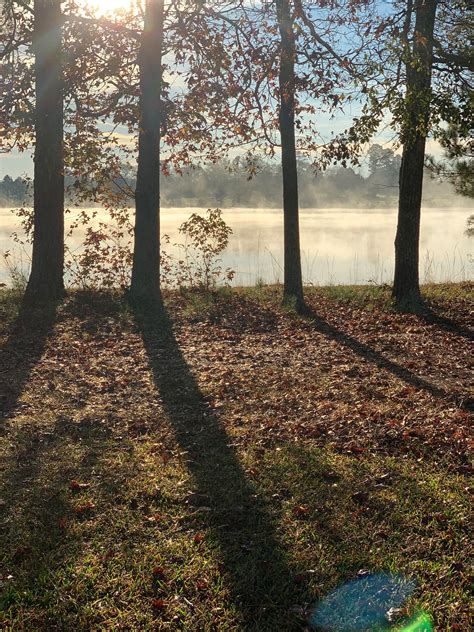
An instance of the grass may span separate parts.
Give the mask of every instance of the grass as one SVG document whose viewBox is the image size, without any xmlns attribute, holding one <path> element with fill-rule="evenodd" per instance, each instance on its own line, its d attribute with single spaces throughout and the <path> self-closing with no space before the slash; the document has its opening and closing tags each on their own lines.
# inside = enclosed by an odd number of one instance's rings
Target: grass
<svg viewBox="0 0 474 632">
<path fill-rule="evenodd" d="M 306 286 L 305 291 L 306 297 L 311 300 L 318 296 L 331 301 L 348 305 L 370 311 L 376 309 L 384 311 L 397 311 L 391 295 L 392 288 L 387 284 L 375 285 L 340 285 Z M 462 283 L 434 283 L 421 286 L 423 298 L 428 307 L 436 301 L 449 302 L 452 308 L 457 308 L 459 301 L 468 302 L 472 301 L 472 283 L 467 281 Z M 254 287 L 237 288 L 237 290 L 247 295 L 254 296 L 264 300 L 270 299 L 276 303 L 280 300 L 281 286 L 259 283 Z"/>
<path fill-rule="evenodd" d="M 409 412 L 421 402 L 428 418 L 463 420 L 466 414 L 442 394 L 424 396 L 422 387 L 406 389 L 407 410 L 392 397 L 386 406 L 366 395 L 361 404 L 371 418 L 377 409 L 383 433 L 365 436 L 360 446 L 345 425 L 338 425 L 346 410 L 331 389 L 353 393 L 359 388 L 377 390 L 383 370 L 363 360 L 362 370 L 342 341 L 330 340 L 311 329 L 311 324 L 276 308 L 277 289 L 261 288 L 201 298 L 170 294 L 167 298 L 168 314 L 132 311 L 116 295 L 73 295 L 54 312 L 40 310 L 18 315 L 18 299 L 7 291 L 0 294 L 3 345 L 4 417 L 0 424 L 0 628 L 6 630 L 303 630 L 314 605 L 335 587 L 365 571 L 388 571 L 416 580 L 417 588 L 406 612 L 423 610 L 432 616 L 437 630 L 469 630 L 469 492 L 463 454 L 436 439 L 421 448 L 419 435 L 386 443 L 384 437 L 399 409 L 409 424 Z M 413 329 L 416 317 L 394 314 L 384 298 L 366 288 L 341 290 L 318 288 L 310 292 L 314 306 L 323 317 L 338 316 L 337 326 L 367 345 L 356 328 L 358 314 L 367 310 L 367 328 L 378 325 L 381 338 L 387 335 L 386 317 Z M 467 287 L 429 290 L 431 299 L 464 326 L 462 307 L 472 291 Z M 426 337 L 452 336 L 437 323 L 428 324 L 420 335 L 426 353 Z M 317 417 L 328 435 L 308 434 L 309 421 Z M 457 348 L 446 347 L 450 367 L 465 341 L 460 335 Z M 307 388 L 300 391 L 294 367 L 301 373 Z M 387 389 L 407 376 L 386 377 Z M 283 432 L 288 409 L 296 420 Z M 314 375 L 314 390 L 304 369 L 306 363 Z M 357 435 L 367 430 L 354 419 Z"/>
<path fill-rule="evenodd" d="M 362 307 L 367 310 L 371 311 L 376 307 L 384 309 L 393 309 L 393 303 L 391 295 L 391 288 L 384 285 L 375 285 L 371 286 L 365 285 L 346 286 L 336 285 L 331 286 L 323 286 L 312 291 L 334 301 L 341 302 Z"/>
</svg>

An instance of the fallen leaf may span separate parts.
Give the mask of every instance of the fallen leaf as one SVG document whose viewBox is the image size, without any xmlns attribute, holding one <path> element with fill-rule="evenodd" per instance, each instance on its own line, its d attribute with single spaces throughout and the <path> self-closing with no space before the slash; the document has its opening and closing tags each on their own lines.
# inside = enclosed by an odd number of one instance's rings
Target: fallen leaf
<svg viewBox="0 0 474 632">
<path fill-rule="evenodd" d="M 297 516 L 298 517 L 302 517 L 307 516 L 310 510 L 309 506 L 307 505 L 299 505 L 295 507 L 292 510 L 293 515 Z"/>
<path fill-rule="evenodd" d="M 80 483 L 80 482 L 76 480 L 72 480 L 69 485 L 69 489 L 74 492 L 89 488 L 91 484 L 87 483 Z"/>
<path fill-rule="evenodd" d="M 94 510 L 95 506 L 92 502 L 88 502 L 81 505 L 79 505 L 74 508 L 74 512 L 76 515 L 81 516 L 85 514 Z"/>
<path fill-rule="evenodd" d="M 159 566 L 153 569 L 152 574 L 154 579 L 158 581 L 165 581 L 165 570 L 163 567 Z"/>
<path fill-rule="evenodd" d="M 207 580 L 206 580 L 202 579 L 204 580 L 200 580 L 196 583 L 196 587 L 198 589 L 196 590 L 203 591 L 207 590 L 208 586 L 208 584 Z"/>
</svg>

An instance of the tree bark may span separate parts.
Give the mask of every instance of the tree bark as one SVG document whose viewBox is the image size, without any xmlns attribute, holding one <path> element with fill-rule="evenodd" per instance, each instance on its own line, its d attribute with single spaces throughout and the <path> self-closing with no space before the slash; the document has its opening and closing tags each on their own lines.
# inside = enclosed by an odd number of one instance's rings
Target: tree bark
<svg viewBox="0 0 474 632">
<path fill-rule="evenodd" d="M 160 130 L 161 116 L 160 109 L 162 74 L 162 59 L 164 0 L 147 0 L 145 10 L 145 21 L 138 61 L 140 77 L 140 98 L 139 102 L 140 120 L 137 180 L 135 198 L 136 215 L 135 220 L 134 247 L 131 288 L 131 294 L 134 299 L 145 300 L 154 300 L 159 296 L 160 290 Z"/>
<path fill-rule="evenodd" d="M 299 225 L 298 184 L 295 131 L 295 72 L 296 50 L 294 27 L 290 0 L 276 0 L 277 16 L 281 41 L 281 49 L 279 79 L 280 102 L 279 117 L 279 127 L 281 139 L 283 186 L 284 236 L 284 277 L 283 300 L 284 304 L 292 305 L 298 310 L 303 309 L 304 303 L 301 263 Z"/>
<path fill-rule="evenodd" d="M 415 5 L 416 15 L 412 51 L 406 65 L 406 119 L 402 135 L 403 149 L 399 185 L 399 198 L 398 221 L 395 243 L 395 269 L 393 289 L 393 296 L 397 304 L 404 309 L 415 310 L 422 304 L 419 283 L 419 242 L 423 177 L 426 139 L 428 131 L 431 95 L 431 83 L 433 48 L 433 36 L 438 0 L 416 0 Z"/>
<path fill-rule="evenodd" d="M 60 299 L 64 294 L 63 270 L 64 266 L 64 160 L 63 137 L 63 85 L 61 55 L 61 40 L 62 18 L 60 0 L 34 0 L 34 27 L 33 44 L 35 56 L 35 90 L 36 94 L 35 117 L 34 188 L 34 221 L 32 262 L 31 271 L 24 299 L 28 302 L 38 302 Z"/>
</svg>

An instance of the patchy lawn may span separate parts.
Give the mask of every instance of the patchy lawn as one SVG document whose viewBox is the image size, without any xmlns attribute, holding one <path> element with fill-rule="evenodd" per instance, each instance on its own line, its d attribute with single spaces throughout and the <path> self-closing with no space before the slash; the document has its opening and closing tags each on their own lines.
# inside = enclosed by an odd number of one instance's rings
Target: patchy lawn
<svg viewBox="0 0 474 632">
<path fill-rule="evenodd" d="M 365 571 L 390 571 L 415 580 L 418 587 L 407 609 L 431 613 L 437 630 L 470 630 L 468 553 L 470 540 L 469 423 L 472 410 L 472 284 L 425 287 L 431 312 L 417 317 L 392 310 L 387 288 L 321 288 L 308 290 L 313 316 L 300 318 L 279 308 L 277 288 L 222 291 L 213 296 L 169 294 L 165 299 L 168 315 L 134 312 L 116 296 L 74 294 L 56 308 L 20 312 L 18 298 L 8 292 L 0 293 L 0 409 L 0 628 L 7 630 L 303 630 L 315 603 L 335 587 Z"/>
</svg>

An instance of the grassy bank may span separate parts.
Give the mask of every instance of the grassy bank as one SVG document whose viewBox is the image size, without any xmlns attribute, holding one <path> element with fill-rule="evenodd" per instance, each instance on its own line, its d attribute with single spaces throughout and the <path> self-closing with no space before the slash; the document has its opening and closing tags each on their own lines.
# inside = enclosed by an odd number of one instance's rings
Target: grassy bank
<svg viewBox="0 0 474 632">
<path fill-rule="evenodd" d="M 1 337 L 0 502 L 0 628 L 7 630 L 304 630 L 313 605 L 331 589 L 365 571 L 393 571 L 414 580 L 418 586 L 406 611 L 424 610 L 432 616 L 437 630 L 466 630 L 470 628 L 468 607 L 469 487 L 468 424 L 472 407 L 470 396 L 472 284 L 425 287 L 425 295 L 433 311 L 421 317 L 394 312 L 387 288 L 316 288 L 308 291 L 313 317 L 301 318 L 280 309 L 277 287 L 224 291 L 212 295 L 168 293 L 165 313 L 133 312 L 118 296 L 73 294 L 58 308 L 21 312 L 18 297 L 6 291 L 0 294 Z"/>
</svg>

